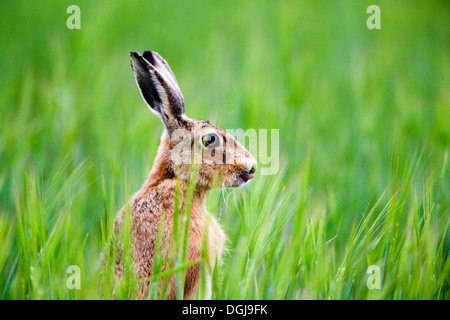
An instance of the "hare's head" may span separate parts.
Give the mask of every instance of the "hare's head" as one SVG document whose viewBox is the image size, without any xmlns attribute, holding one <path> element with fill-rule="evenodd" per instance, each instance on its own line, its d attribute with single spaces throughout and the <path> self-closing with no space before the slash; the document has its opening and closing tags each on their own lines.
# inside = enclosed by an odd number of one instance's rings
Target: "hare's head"
<svg viewBox="0 0 450 320">
<path fill-rule="evenodd" d="M 257 164 L 253 156 L 231 135 L 206 121 L 191 119 L 186 116 L 184 99 L 172 70 L 164 59 L 157 53 L 153 51 L 144 51 L 143 55 L 131 51 L 131 63 L 138 87 L 144 100 L 152 111 L 161 119 L 165 127 L 162 139 L 162 145 L 159 152 L 165 152 L 166 166 L 171 175 L 186 180 L 192 175 L 197 176 L 197 185 L 204 188 L 209 188 L 213 186 L 222 187 L 240 187 L 254 177 Z"/>
</svg>

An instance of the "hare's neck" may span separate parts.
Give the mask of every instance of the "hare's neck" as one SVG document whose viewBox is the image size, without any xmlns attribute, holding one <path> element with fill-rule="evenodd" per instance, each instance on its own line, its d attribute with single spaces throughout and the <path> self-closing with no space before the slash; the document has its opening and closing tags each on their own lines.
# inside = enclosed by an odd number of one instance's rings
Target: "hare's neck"
<svg viewBox="0 0 450 320">
<path fill-rule="evenodd" d="M 170 160 L 170 145 L 169 147 L 170 140 L 168 135 L 165 131 L 161 138 L 161 143 L 158 149 L 157 154 L 154 161 L 153 167 L 148 176 L 147 180 L 141 189 L 141 193 L 146 194 L 149 190 L 151 188 L 157 185 L 163 181 L 167 179 L 173 179 L 174 175 Z"/>
<path fill-rule="evenodd" d="M 206 199 L 206 191 L 201 191 L 199 192 L 195 191 L 193 196 L 191 208 L 191 219 L 195 221 L 195 220 L 201 223 L 203 222 L 205 217 L 207 213 L 207 210 L 205 205 Z"/>
</svg>

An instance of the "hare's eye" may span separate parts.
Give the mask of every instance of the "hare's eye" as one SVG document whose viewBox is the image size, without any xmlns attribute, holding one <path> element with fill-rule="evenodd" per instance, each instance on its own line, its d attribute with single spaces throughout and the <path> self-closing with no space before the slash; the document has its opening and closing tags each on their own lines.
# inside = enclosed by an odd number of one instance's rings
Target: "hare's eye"
<svg viewBox="0 0 450 320">
<path fill-rule="evenodd" d="M 202 143 L 205 147 L 210 148 L 215 148 L 219 146 L 220 146 L 220 138 L 214 133 L 209 133 L 202 136 Z"/>
</svg>

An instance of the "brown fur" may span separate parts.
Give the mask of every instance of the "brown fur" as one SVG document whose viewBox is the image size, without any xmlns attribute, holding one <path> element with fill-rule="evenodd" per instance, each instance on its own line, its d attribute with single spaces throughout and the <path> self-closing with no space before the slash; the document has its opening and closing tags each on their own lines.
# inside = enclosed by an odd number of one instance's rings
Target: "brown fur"
<svg viewBox="0 0 450 320">
<path fill-rule="evenodd" d="M 155 252 L 158 232 L 158 228 L 162 228 L 162 246 L 168 248 L 169 254 L 173 248 L 173 217 L 177 187 L 179 185 L 179 213 L 183 212 L 186 191 L 191 165 L 177 162 L 178 154 L 174 151 L 178 141 L 172 141 L 174 129 L 184 129 L 193 133 L 190 144 L 202 155 L 192 201 L 188 234 L 187 261 L 200 261 L 205 236 L 207 236 L 207 249 L 212 271 L 216 257 L 220 257 L 225 247 L 226 237 L 218 222 L 206 209 L 205 204 L 207 191 L 214 187 L 232 187 L 241 185 L 238 181 L 239 174 L 256 167 L 256 162 L 249 152 L 230 135 L 206 121 L 200 121 L 187 118 L 184 113 L 184 102 L 175 79 L 155 85 L 157 92 L 153 89 L 143 92 L 147 86 L 145 70 L 147 63 L 151 73 L 147 76 L 154 80 L 155 74 L 160 78 L 153 82 L 164 81 L 164 75 L 170 78 L 173 74 L 168 65 L 159 55 L 146 51 L 147 61 L 138 54 L 132 53 L 132 64 L 139 87 L 146 101 L 155 113 L 159 114 L 166 127 L 151 171 L 146 181 L 130 200 L 129 205 L 131 213 L 131 240 L 134 268 L 139 279 L 151 277 L 154 259 L 161 252 Z M 125 212 L 125 206 L 119 213 L 115 221 L 114 234 L 116 241 L 116 275 L 121 278 L 123 271 L 123 260 L 121 236 L 123 231 Z M 200 277 L 200 266 L 199 262 L 187 269 L 185 277 L 184 299 L 194 299 Z M 221 137 L 222 144 L 209 155 L 201 147 L 201 136 L 211 130 Z M 139 299 L 146 299 L 148 295 L 149 281 L 139 283 L 137 290 Z M 168 286 L 169 294 L 168 299 L 176 299 L 175 277 L 170 276 Z M 183 103 L 175 107 L 171 105 L 167 97 L 175 97 Z M 226 163 L 216 163 L 213 158 L 216 154 L 225 160 L 230 160 Z M 154 104 L 159 99 L 163 102 L 163 107 Z M 233 146 L 232 151 L 225 151 L 227 146 Z"/>
</svg>

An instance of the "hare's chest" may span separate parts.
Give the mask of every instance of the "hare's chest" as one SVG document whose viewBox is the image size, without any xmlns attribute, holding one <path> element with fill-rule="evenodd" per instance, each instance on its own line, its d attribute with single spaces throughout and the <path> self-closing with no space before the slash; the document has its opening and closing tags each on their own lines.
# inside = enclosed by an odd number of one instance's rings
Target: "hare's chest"
<svg viewBox="0 0 450 320">
<path fill-rule="evenodd" d="M 205 242 L 207 245 L 207 250 L 209 265 L 205 268 L 200 269 L 200 264 L 195 265 L 187 270 L 186 276 L 185 299 L 194 299 L 197 289 L 199 289 L 199 297 L 206 299 L 211 299 L 212 277 L 213 271 L 216 266 L 216 262 L 220 264 L 225 247 L 226 237 L 224 232 L 217 221 L 213 216 L 209 215 L 208 220 L 202 227 L 202 233 L 192 232 L 190 237 L 188 255 L 189 260 L 201 260 L 205 258 L 204 253 Z M 204 288 L 197 288 L 202 271 L 206 273 L 206 287 Z"/>
<path fill-rule="evenodd" d="M 213 264 L 217 257 L 220 260 L 225 247 L 226 237 L 224 232 L 217 221 L 212 215 L 208 213 L 205 218 L 200 223 L 193 221 L 191 222 L 190 229 L 189 251 L 191 251 L 187 254 L 193 258 L 204 258 L 204 245 L 207 244 L 208 260 Z"/>
<path fill-rule="evenodd" d="M 209 254 L 212 259 L 212 263 L 213 265 L 217 257 L 219 262 L 220 262 L 225 248 L 226 236 L 220 225 L 214 217 L 211 217 L 210 228 L 209 226 L 208 234 Z M 214 267 L 214 265 L 211 266 Z"/>
</svg>

